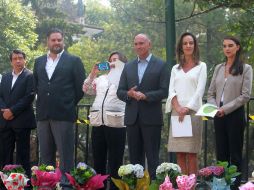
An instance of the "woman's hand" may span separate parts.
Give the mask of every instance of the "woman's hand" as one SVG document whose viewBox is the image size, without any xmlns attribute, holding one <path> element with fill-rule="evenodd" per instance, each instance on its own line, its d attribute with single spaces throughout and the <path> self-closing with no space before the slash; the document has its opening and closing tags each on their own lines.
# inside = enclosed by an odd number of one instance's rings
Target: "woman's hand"
<svg viewBox="0 0 254 190">
<path fill-rule="evenodd" d="M 221 108 L 220 107 L 216 114 L 217 117 L 223 117 L 225 114 L 224 110 Z"/>
<path fill-rule="evenodd" d="M 91 78 L 96 78 L 99 72 L 97 64 L 95 64 L 92 69 L 90 75 Z"/>
<path fill-rule="evenodd" d="M 182 122 L 184 120 L 185 114 L 186 116 L 189 112 L 189 108 L 185 107 L 181 107 L 177 109 L 179 110 L 177 111 L 179 115 L 179 122 Z"/>
</svg>

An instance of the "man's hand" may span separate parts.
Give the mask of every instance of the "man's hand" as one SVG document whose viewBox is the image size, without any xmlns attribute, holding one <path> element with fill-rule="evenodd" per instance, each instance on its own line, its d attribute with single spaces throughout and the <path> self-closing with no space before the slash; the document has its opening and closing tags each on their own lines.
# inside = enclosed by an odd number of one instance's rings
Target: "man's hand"
<svg viewBox="0 0 254 190">
<path fill-rule="evenodd" d="M 4 119 L 8 120 L 12 120 L 14 117 L 14 116 L 10 109 L 2 109 L 0 110 L 4 113 L 3 114 Z"/>
<path fill-rule="evenodd" d="M 146 95 L 143 93 L 139 91 L 137 91 L 136 94 L 136 100 L 139 100 L 137 101 L 141 100 L 145 100 L 146 99 Z"/>
<path fill-rule="evenodd" d="M 137 86 L 133 86 L 135 87 L 130 88 L 127 93 L 128 97 L 130 97 L 136 99 L 136 95 L 137 91 L 136 93 Z"/>
<path fill-rule="evenodd" d="M 145 100 L 147 98 L 145 94 L 139 91 L 136 91 L 137 87 L 138 86 L 135 86 L 130 89 L 129 90 L 127 93 L 128 97 L 134 98 L 134 99 L 138 101 L 143 100 Z"/>
</svg>

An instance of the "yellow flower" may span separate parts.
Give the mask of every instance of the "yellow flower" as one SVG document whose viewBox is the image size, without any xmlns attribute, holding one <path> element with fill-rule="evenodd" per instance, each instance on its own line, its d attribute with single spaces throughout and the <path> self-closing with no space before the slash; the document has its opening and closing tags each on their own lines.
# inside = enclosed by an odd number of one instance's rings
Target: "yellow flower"
<svg viewBox="0 0 254 190">
<path fill-rule="evenodd" d="M 49 165 L 49 166 L 46 167 L 46 170 L 49 171 L 54 171 L 54 167 Z"/>
</svg>

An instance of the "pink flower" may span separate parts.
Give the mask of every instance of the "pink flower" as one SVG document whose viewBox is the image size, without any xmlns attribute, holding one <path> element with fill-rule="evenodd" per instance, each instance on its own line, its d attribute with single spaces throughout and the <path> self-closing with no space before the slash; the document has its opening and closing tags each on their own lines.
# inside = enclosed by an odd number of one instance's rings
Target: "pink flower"
<svg viewBox="0 0 254 190">
<path fill-rule="evenodd" d="M 159 190 L 173 190 L 173 186 L 171 182 L 170 181 L 169 177 L 167 175 L 163 183 L 160 185 Z"/>
<path fill-rule="evenodd" d="M 195 174 L 192 174 L 188 176 L 186 175 L 178 176 L 176 179 L 177 185 L 179 189 L 180 190 L 188 190 L 192 189 L 192 188 L 196 183 L 196 178 Z"/>
<path fill-rule="evenodd" d="M 221 176 L 224 172 L 224 167 L 222 166 L 210 166 L 209 168 L 215 176 Z"/>
<path fill-rule="evenodd" d="M 239 190 L 254 190 L 254 184 L 250 182 L 247 182 L 247 183 L 239 187 Z"/>
<path fill-rule="evenodd" d="M 212 170 L 211 172 L 210 168 L 206 167 L 207 168 L 200 169 L 198 173 L 199 176 L 208 177 L 211 175 L 212 175 Z"/>
<path fill-rule="evenodd" d="M 61 177 L 61 171 L 57 168 L 55 172 L 49 172 L 38 170 L 34 170 L 34 174 L 35 176 L 31 178 L 31 182 L 33 186 L 45 186 L 52 187 L 52 188 L 56 186 L 56 184 L 60 181 Z"/>
<path fill-rule="evenodd" d="M 3 169 L 5 171 L 9 171 L 23 166 L 19 165 L 5 165 Z"/>
</svg>

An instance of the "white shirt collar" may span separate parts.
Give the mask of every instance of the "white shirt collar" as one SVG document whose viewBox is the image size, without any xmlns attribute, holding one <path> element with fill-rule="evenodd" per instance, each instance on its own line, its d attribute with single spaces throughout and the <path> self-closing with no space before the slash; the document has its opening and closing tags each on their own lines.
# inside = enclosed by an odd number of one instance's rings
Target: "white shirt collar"
<svg viewBox="0 0 254 190">
<path fill-rule="evenodd" d="M 148 62 L 149 62 L 152 56 L 152 54 L 150 52 L 149 54 L 146 58 L 145 60 Z M 141 59 L 138 57 L 138 61 L 139 63 Z"/>
<path fill-rule="evenodd" d="M 23 72 L 24 68 L 17 74 L 16 75 L 13 69 L 12 74 L 12 76 L 16 76 L 17 77 Z"/>
<path fill-rule="evenodd" d="M 58 52 L 56 59 L 59 59 L 64 51 L 64 48 L 59 54 Z M 50 55 L 50 51 L 48 51 L 47 56 L 47 58 L 51 58 Z"/>
</svg>

